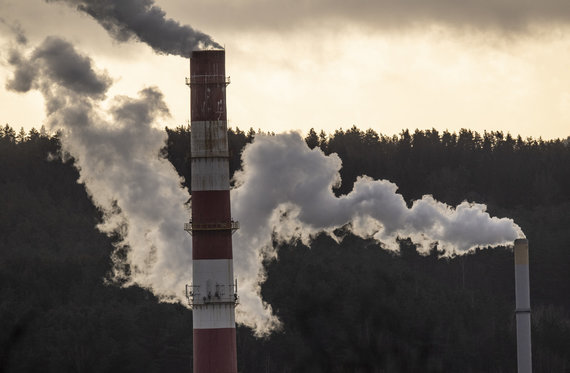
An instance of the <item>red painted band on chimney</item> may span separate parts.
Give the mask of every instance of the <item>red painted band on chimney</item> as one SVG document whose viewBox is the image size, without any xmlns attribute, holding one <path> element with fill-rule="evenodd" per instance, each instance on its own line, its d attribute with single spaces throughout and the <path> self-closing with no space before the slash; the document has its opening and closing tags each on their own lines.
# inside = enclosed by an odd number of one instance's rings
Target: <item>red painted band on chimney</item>
<svg viewBox="0 0 570 373">
<path fill-rule="evenodd" d="M 226 104 L 226 94 L 225 89 L 226 85 L 225 66 L 225 50 L 215 51 L 210 50 L 206 51 L 193 51 L 191 59 L 191 74 L 190 78 L 191 92 L 191 121 L 227 121 Z"/>
<path fill-rule="evenodd" d="M 196 231 L 193 231 L 192 240 L 193 249 L 192 252 L 192 260 L 209 259 L 233 259 L 232 250 L 232 242 L 231 231 Z"/>
<path fill-rule="evenodd" d="M 194 372 L 223 373 L 232 373 L 237 372 L 236 328 L 225 328 L 223 329 L 194 329 L 193 336 L 193 347 L 194 357 L 193 362 Z"/>
<path fill-rule="evenodd" d="M 226 191 L 194 191 L 192 194 L 192 223 L 195 228 L 192 232 L 193 254 L 193 259 L 229 259 L 233 258 L 232 251 L 232 241 L 230 199 L 230 193 L 227 189 Z M 223 228 L 215 228 L 221 226 Z"/>
<path fill-rule="evenodd" d="M 195 223 L 201 223 L 228 222 L 231 220 L 230 197 L 229 189 L 224 191 L 192 191 L 192 221 Z"/>
</svg>

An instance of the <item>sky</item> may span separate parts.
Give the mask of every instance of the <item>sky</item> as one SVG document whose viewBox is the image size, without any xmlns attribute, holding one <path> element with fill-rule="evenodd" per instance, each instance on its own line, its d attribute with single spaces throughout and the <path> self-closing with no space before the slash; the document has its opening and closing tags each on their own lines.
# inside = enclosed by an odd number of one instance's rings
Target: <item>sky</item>
<svg viewBox="0 0 570 373">
<path fill-rule="evenodd" d="M 526 1 L 514 0 L 357 0 L 348 2 L 337 0 L 154 0 L 166 16 L 201 31 L 226 48 L 226 70 L 231 79 L 227 100 L 229 126 L 279 132 L 298 130 L 305 134 L 311 128 L 331 133 L 340 128 L 348 129 L 354 125 L 364 130 L 369 128 L 386 135 L 398 134 L 404 129 L 431 129 L 456 131 L 465 127 L 479 132 L 499 130 L 524 137 L 549 139 L 570 137 L 570 17 L 570 2 L 563 0 Z M 91 57 L 96 68 L 107 73 L 113 81 L 107 96 L 134 95 L 145 87 L 158 87 L 172 115 L 160 122 L 169 127 L 184 125 L 189 121 L 189 91 L 183 80 L 189 73 L 189 60 L 177 55 L 158 54 L 146 44 L 135 40 L 119 41 L 89 15 L 76 9 L 73 0 L 0 0 L 0 123 L 7 123 L 16 128 L 40 128 L 45 119 L 44 103 L 40 92 L 16 93 L 5 87 L 12 74 L 8 53 L 17 33 L 25 33 L 30 51 L 50 35 L 63 38 Z"/>
</svg>

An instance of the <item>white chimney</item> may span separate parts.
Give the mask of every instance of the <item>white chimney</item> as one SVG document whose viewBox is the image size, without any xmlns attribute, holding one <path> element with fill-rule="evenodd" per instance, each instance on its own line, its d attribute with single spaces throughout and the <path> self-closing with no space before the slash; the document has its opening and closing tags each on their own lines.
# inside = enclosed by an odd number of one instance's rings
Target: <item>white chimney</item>
<svg viewBox="0 0 570 373">
<path fill-rule="evenodd" d="M 531 315 L 530 302 L 528 240 L 524 239 L 517 239 L 514 243 L 515 276 L 516 298 L 516 309 L 517 347 L 517 359 L 518 373 L 532 373 L 531 340 Z"/>
</svg>

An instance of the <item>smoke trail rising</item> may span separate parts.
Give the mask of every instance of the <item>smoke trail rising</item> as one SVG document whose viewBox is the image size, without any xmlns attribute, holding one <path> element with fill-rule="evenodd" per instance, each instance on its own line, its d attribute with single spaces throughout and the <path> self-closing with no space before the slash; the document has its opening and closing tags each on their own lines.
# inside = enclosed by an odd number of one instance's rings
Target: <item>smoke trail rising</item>
<svg viewBox="0 0 570 373">
<path fill-rule="evenodd" d="M 124 251 L 128 254 L 124 262 L 117 258 L 114 276 L 129 285 L 136 284 L 149 288 L 162 298 L 181 295 L 191 267 L 190 241 L 180 225 L 190 214 L 184 206 L 189 197 L 187 191 L 181 188 L 179 177 L 170 163 L 158 154 L 165 143 L 166 135 L 162 129 L 156 127 L 157 119 L 169 115 L 161 93 L 155 88 L 145 88 L 134 98 L 119 96 L 111 99 L 104 111 L 105 94 L 113 81 L 107 74 L 94 69 L 91 59 L 77 52 L 70 43 L 55 37 L 49 37 L 27 56 L 20 50 L 12 51 L 9 60 L 15 69 L 12 79 L 7 82 L 7 88 L 20 92 L 39 89 L 45 100 L 48 129 L 61 131 L 62 150 L 72 155 L 80 174 L 80 182 L 84 184 L 95 205 L 104 212 L 104 221 L 97 228 L 106 233 L 119 232 L 122 236 L 115 252 Z"/>
<path fill-rule="evenodd" d="M 45 98 L 48 128 L 62 130 L 62 148 L 75 158 L 80 177 L 93 201 L 104 213 L 104 222 L 97 227 L 105 233 L 120 232 L 121 240 L 117 245 L 114 277 L 128 285 L 137 284 L 151 290 L 162 299 L 184 301 L 182 291 L 191 276 L 191 241 L 181 227 L 191 214 L 184 206 L 189 197 L 171 163 L 158 155 L 167 135 L 155 125 L 158 119 L 169 114 L 162 95 L 156 88 L 144 88 L 136 98 L 121 96 L 111 99 L 105 109 L 106 93 L 113 81 L 106 73 L 95 70 L 90 58 L 77 52 L 71 44 L 58 38 L 50 37 L 26 56 L 21 50 L 13 50 L 8 61 L 14 66 L 13 78 L 7 82 L 7 88 L 20 92 L 39 90 Z M 235 272 L 240 285 L 240 305 L 237 309 L 237 321 L 254 328 L 260 334 L 270 332 L 279 322 L 260 297 L 259 288 L 263 278 L 262 258 L 276 254 L 271 245 L 272 236 L 282 240 L 300 238 L 307 242 L 319 232 L 331 232 L 340 226 L 349 226 L 356 235 L 378 238 L 387 248 L 397 248 L 396 237 L 410 237 L 425 249 L 435 240 L 450 252 L 462 253 L 474 247 L 508 243 L 522 235 L 520 228 L 510 219 L 491 217 L 481 204 L 462 203 L 454 208 L 425 196 L 408 207 L 394 184 L 385 180 L 373 180 L 364 176 L 357 180 L 351 193 L 340 197 L 334 196 L 333 187 L 340 182 L 341 159 L 335 154 L 326 156 L 317 148 L 310 150 L 298 133 L 289 133 L 276 136 L 257 136 L 253 143 L 247 146 L 242 155 L 243 170 L 235 174 L 236 187 L 231 191 L 232 216 L 241 220 L 241 229 L 235 234 Z"/>
<path fill-rule="evenodd" d="M 241 220 L 241 228 L 235 235 L 235 266 L 241 293 L 254 294 L 258 292 L 258 282 L 253 280 L 252 273 L 262 274 L 262 259 L 264 255 L 274 255 L 271 243 L 273 236 L 283 240 L 299 237 L 307 243 L 312 236 L 324 231 L 330 233 L 337 228 L 348 225 L 355 234 L 364 237 L 374 237 L 387 248 L 397 250 L 397 237 L 410 237 L 416 243 L 421 244 L 420 250 L 429 250 L 429 244 L 436 241 L 450 252 L 463 253 L 477 246 L 492 246 L 511 243 L 514 239 L 522 236 L 522 231 L 511 219 L 491 217 L 486 211 L 486 205 L 465 202 L 453 207 L 437 201 L 430 196 L 425 196 L 408 207 L 402 195 L 398 194 L 396 185 L 386 180 L 374 180 L 365 176 L 358 178 L 349 194 L 336 197 L 332 188 L 340 182 L 341 161 L 336 154 L 326 155 L 318 148 L 311 150 L 297 132 L 273 136 L 258 135 L 252 144 L 245 148 L 242 157 L 243 169 L 234 176 L 237 187 L 232 192 L 232 215 Z M 259 332 L 269 330 L 276 322 L 269 308 L 264 308 L 259 298 L 255 304 L 252 300 L 243 304 L 237 310 L 242 322 L 256 327 Z"/>
<path fill-rule="evenodd" d="M 181 25 L 172 19 L 167 19 L 164 11 L 159 7 L 155 5 L 154 0 L 44 0 L 48 2 L 64 2 L 93 17 L 117 41 L 124 42 L 134 39 L 140 40 L 154 49 L 157 53 L 170 54 L 189 57 L 192 50 L 206 48 L 222 48 L 210 36 L 194 29 L 187 25 Z"/>
</svg>

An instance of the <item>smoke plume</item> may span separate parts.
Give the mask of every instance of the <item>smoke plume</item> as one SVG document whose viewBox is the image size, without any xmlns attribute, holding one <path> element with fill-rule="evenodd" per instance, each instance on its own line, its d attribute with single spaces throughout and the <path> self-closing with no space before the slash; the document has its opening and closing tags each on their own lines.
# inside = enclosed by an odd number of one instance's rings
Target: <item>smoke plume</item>
<svg viewBox="0 0 570 373">
<path fill-rule="evenodd" d="M 121 239 L 115 252 L 114 277 L 127 285 L 136 284 L 151 289 L 163 299 L 182 294 L 191 266 L 190 240 L 181 228 L 189 213 L 185 205 L 189 197 L 187 191 L 181 188 L 179 177 L 171 164 L 159 154 L 167 139 L 164 130 L 156 126 L 157 119 L 169 115 L 161 93 L 155 88 L 143 88 L 136 98 L 119 96 L 107 101 L 105 95 L 113 80 L 105 73 L 95 70 L 91 59 L 77 52 L 69 42 L 55 37 L 49 37 L 26 56 L 21 50 L 12 51 L 9 60 L 15 70 L 12 79 L 7 82 L 7 88 L 20 92 L 39 89 L 45 100 L 48 129 L 61 131 L 62 152 L 71 154 L 80 173 L 80 182 L 84 184 L 93 202 L 104 214 L 104 220 L 97 228 L 108 234 L 118 233 Z"/>
<path fill-rule="evenodd" d="M 191 50 L 206 48 L 222 48 L 210 36 L 194 29 L 187 25 L 181 25 L 172 19 L 167 19 L 164 11 L 159 7 L 155 5 L 154 0 L 123 0 L 119 1 L 111 0 L 44 0 L 48 2 L 64 2 L 93 17 L 116 41 L 125 42 L 134 39 L 141 41 L 149 45 L 156 53 L 177 55 L 189 58 Z"/>
<path fill-rule="evenodd" d="M 113 80 L 106 73 L 96 70 L 90 58 L 81 54 L 67 41 L 49 36 L 42 44 L 27 54 L 20 49 L 11 52 L 9 62 L 14 68 L 13 77 L 7 83 L 8 88 L 20 92 L 39 90 L 45 98 L 48 128 L 61 131 L 62 150 L 72 155 L 84 184 L 95 205 L 104 213 L 104 220 L 97 228 L 108 234 L 119 234 L 120 240 L 116 245 L 113 278 L 128 286 L 134 284 L 150 289 L 163 300 L 184 301 L 183 288 L 191 279 L 191 241 L 181 226 L 191 216 L 185 205 L 189 197 L 172 165 L 159 154 L 166 141 L 166 133 L 156 126 L 157 120 L 170 114 L 157 88 L 144 88 L 136 98 L 123 96 L 107 99 L 106 94 Z M 332 188 L 340 182 L 341 161 L 336 154 L 326 155 L 317 148 L 310 150 L 298 133 L 289 133 L 275 136 L 258 135 L 242 154 L 242 170 L 235 174 L 236 187 L 231 191 L 232 216 L 241 221 L 241 228 L 234 237 L 234 264 L 239 286 L 240 305 L 237 309 L 237 322 L 253 327 L 259 334 L 270 332 L 279 322 L 261 298 L 259 288 L 263 278 L 263 259 L 276 256 L 271 239 L 286 240 L 297 237 L 307 242 L 319 232 L 333 233 L 337 227 L 348 227 L 357 235 L 376 238 L 386 248 L 395 250 L 397 237 L 409 237 L 425 251 L 434 240 L 449 253 L 462 253 L 477 246 L 508 244 L 523 233 L 511 219 L 491 217 L 483 205 L 464 202 L 454 208 L 426 196 L 408 206 L 393 183 L 364 176 L 357 180 L 351 193 L 337 197 Z"/>
<path fill-rule="evenodd" d="M 455 207 L 439 202 L 429 195 L 415 201 L 408 207 L 402 195 L 398 194 L 396 185 L 386 180 L 374 180 L 365 176 L 358 178 L 349 194 L 338 197 L 333 193 L 333 187 L 340 182 L 341 161 L 336 154 L 326 155 L 318 148 L 311 150 L 297 132 L 273 136 L 258 135 L 252 144 L 247 146 L 242 155 L 243 169 L 234 176 L 237 186 L 232 192 L 232 216 L 241 220 L 241 227 L 234 237 L 236 274 L 241 294 L 256 294 L 263 275 L 262 261 L 264 257 L 276 255 L 271 244 L 272 239 L 289 240 L 293 238 L 299 238 L 306 242 L 320 232 L 333 232 L 336 228 L 347 226 L 357 235 L 364 237 L 375 237 L 385 248 L 397 250 L 398 246 L 396 239 L 409 237 L 420 246 L 420 250 L 428 251 L 431 243 L 436 242 L 449 253 L 460 254 L 478 246 L 493 246 L 512 243 L 514 239 L 522 236 L 522 231 L 511 219 L 491 217 L 486 211 L 486 205 L 464 202 Z M 276 322 L 269 308 L 264 306 L 259 298 L 242 303 L 238 311 L 241 321 L 261 331 L 269 330 Z M 256 280 L 253 276 L 256 272 L 262 276 Z"/>
</svg>

